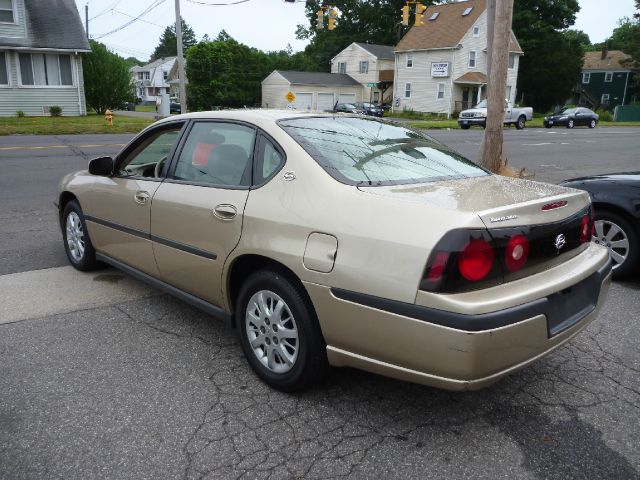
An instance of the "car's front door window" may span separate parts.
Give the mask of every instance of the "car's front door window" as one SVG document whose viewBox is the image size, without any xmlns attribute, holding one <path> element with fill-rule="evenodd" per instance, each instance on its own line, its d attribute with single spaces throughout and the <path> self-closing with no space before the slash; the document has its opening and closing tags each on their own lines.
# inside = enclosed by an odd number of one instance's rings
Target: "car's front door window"
<svg viewBox="0 0 640 480">
<path fill-rule="evenodd" d="M 182 126 L 181 124 L 169 128 L 163 129 L 146 137 L 129 152 L 119 164 L 119 171 L 122 175 L 153 178 L 159 176 L 164 165 L 170 153 L 178 139 Z"/>
</svg>

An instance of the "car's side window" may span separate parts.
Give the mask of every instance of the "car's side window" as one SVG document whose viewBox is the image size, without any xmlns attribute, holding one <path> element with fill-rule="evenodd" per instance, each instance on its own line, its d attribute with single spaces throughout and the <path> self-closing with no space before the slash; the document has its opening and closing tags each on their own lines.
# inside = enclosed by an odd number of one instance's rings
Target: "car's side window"
<svg viewBox="0 0 640 480">
<path fill-rule="evenodd" d="M 285 160 L 284 156 L 281 150 L 272 143 L 269 139 L 262 135 L 260 139 L 257 151 L 256 163 L 254 175 L 254 185 L 261 185 L 271 177 L 283 164 Z"/>
<path fill-rule="evenodd" d="M 179 124 L 174 126 L 157 131 L 149 135 L 136 145 L 133 150 L 125 154 L 126 155 L 120 162 L 118 167 L 120 172 L 124 175 L 140 176 L 147 177 L 156 177 L 165 163 L 179 136 L 183 124 Z"/>
<path fill-rule="evenodd" d="M 240 124 L 218 122 L 197 122 L 192 127 L 182 149 L 177 162 L 173 178 L 178 180 L 215 186 L 227 186 L 231 187 L 246 186 L 250 184 L 253 149 L 256 129 Z"/>
</svg>

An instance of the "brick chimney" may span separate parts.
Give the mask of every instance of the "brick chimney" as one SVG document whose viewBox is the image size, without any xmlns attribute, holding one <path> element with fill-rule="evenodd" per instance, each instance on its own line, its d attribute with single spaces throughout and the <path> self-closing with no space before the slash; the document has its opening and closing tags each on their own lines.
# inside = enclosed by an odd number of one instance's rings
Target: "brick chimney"
<svg viewBox="0 0 640 480">
<path fill-rule="evenodd" d="M 605 60 L 607 56 L 609 51 L 608 48 L 608 43 L 606 40 L 603 46 L 601 54 L 601 60 Z"/>
</svg>

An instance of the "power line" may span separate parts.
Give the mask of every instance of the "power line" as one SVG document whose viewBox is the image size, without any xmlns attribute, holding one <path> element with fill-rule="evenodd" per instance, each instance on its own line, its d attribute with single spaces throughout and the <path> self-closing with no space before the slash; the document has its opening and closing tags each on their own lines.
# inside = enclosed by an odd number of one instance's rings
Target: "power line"
<svg viewBox="0 0 640 480">
<path fill-rule="evenodd" d="M 145 10 L 131 20 L 111 31 L 100 35 L 95 37 L 95 39 L 100 39 L 104 37 L 112 34 L 122 30 L 132 24 L 141 19 L 141 17 L 147 14 L 154 9 L 166 1 L 164 0 L 154 0 Z"/>
<path fill-rule="evenodd" d="M 204 2 L 196 0 L 187 0 L 188 3 L 196 4 L 204 6 L 214 7 L 217 6 L 228 6 L 240 4 L 245 3 L 251 1 L 249 0 L 237 0 L 232 2 L 224 3 L 212 3 Z"/>
<path fill-rule="evenodd" d="M 103 15 L 107 13 L 117 6 L 121 1 L 122 0 L 116 0 L 114 3 L 99 13 L 89 19 L 90 21 Z"/>
<path fill-rule="evenodd" d="M 136 18 L 141 22 L 145 23 L 162 28 L 166 28 L 166 25 L 160 25 L 156 23 L 146 20 L 140 18 Z M 114 12 L 128 17 L 131 18 L 135 18 L 137 17 L 134 16 L 118 10 L 114 10 Z"/>
</svg>

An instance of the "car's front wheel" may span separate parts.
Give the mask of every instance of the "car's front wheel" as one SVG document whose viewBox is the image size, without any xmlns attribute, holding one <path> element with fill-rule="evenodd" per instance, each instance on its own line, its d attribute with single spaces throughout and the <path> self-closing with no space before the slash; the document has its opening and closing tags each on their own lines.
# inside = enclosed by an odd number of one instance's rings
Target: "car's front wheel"
<svg viewBox="0 0 640 480">
<path fill-rule="evenodd" d="M 460 125 L 460 128 L 465 130 L 470 129 L 470 125 L 466 125 L 462 124 L 464 125 Z"/>
<path fill-rule="evenodd" d="M 251 275 L 243 285 L 239 294 L 235 314 L 242 347 L 249 364 L 259 377 L 272 387 L 285 391 L 293 391 L 302 389 L 321 381 L 328 371 L 326 348 L 314 309 L 302 287 L 285 273 L 277 270 L 260 270 Z"/>
<path fill-rule="evenodd" d="M 593 242 L 606 246 L 609 250 L 613 263 L 613 278 L 620 279 L 629 276 L 635 269 L 640 259 L 640 239 L 637 232 L 626 218 L 616 213 L 606 210 L 596 211 L 595 232 L 594 231 Z"/>
<path fill-rule="evenodd" d="M 97 269 L 103 266 L 102 262 L 97 261 L 94 248 L 89 237 L 82 210 L 77 201 L 74 200 L 67 203 L 63 211 L 62 218 L 62 231 L 65 250 L 68 258 L 73 267 L 82 271 L 89 271 Z"/>
<path fill-rule="evenodd" d="M 567 124 L 567 128 L 571 129 L 574 128 L 574 121 L 573 119 L 569 119 Z"/>
<path fill-rule="evenodd" d="M 589 128 L 593 128 L 592 129 L 596 127 L 596 121 L 595 119 L 591 119 L 590 123 L 589 124 Z"/>
</svg>

